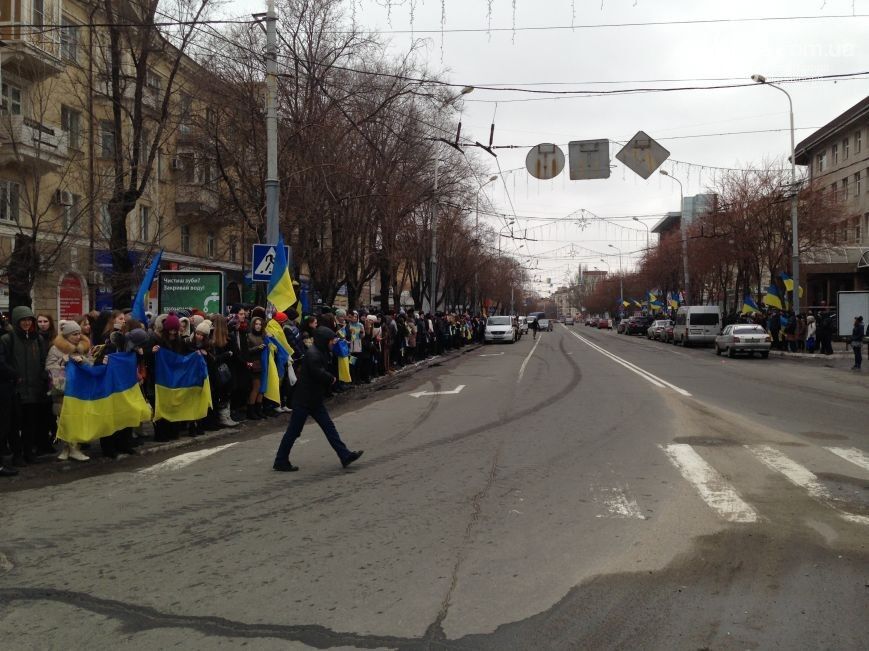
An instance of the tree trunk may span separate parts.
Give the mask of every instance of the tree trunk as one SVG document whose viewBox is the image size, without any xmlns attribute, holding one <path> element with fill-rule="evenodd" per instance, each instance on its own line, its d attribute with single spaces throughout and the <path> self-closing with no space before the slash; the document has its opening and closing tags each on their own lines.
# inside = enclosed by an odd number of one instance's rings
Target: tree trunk
<svg viewBox="0 0 869 651">
<path fill-rule="evenodd" d="M 20 305 L 32 306 L 31 293 L 40 262 L 40 257 L 36 247 L 34 238 L 19 232 L 15 237 L 13 250 L 8 267 L 8 274 L 10 297 L 10 309 Z"/>
<path fill-rule="evenodd" d="M 390 265 L 389 261 L 384 259 L 380 263 L 379 267 L 380 275 L 380 310 L 385 313 L 389 311 L 389 290 L 391 286 L 391 280 Z"/>
<path fill-rule="evenodd" d="M 132 304 L 132 276 L 133 266 L 129 258 L 126 216 L 135 206 L 135 200 L 128 202 L 125 197 L 120 199 L 114 199 L 110 201 L 108 207 L 111 223 L 110 249 L 112 260 L 112 271 L 111 275 L 113 308 L 119 310 L 130 308 Z"/>
</svg>

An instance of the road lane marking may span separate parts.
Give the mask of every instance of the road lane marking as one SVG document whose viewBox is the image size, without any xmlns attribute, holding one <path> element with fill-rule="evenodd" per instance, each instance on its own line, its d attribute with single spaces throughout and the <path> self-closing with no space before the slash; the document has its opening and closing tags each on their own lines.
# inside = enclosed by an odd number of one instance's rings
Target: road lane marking
<svg viewBox="0 0 869 651">
<path fill-rule="evenodd" d="M 535 351 L 537 346 L 540 342 L 542 338 L 538 336 L 534 345 L 529 353 L 526 357 L 521 366 L 519 371 L 517 380 L 517 384 L 522 380 L 527 365 L 530 359 Z"/>
<path fill-rule="evenodd" d="M 758 521 L 757 512 L 741 498 L 735 489 L 688 444 L 672 444 L 667 446 L 659 446 L 686 480 L 694 486 L 702 499 L 725 519 L 730 522 L 749 523 Z"/>
<path fill-rule="evenodd" d="M 213 448 L 191 452 L 177 456 L 145 469 L 140 470 L 139 474 L 149 475 L 164 472 L 179 470 L 193 463 L 238 444 L 235 442 Z"/>
<path fill-rule="evenodd" d="M 826 449 L 832 453 L 868 471 L 869 471 L 869 456 L 868 456 L 860 450 L 856 448 L 827 447 Z"/>
<path fill-rule="evenodd" d="M 842 510 L 835 505 L 832 495 L 824 485 L 818 480 L 817 476 L 808 469 L 789 458 L 770 446 L 762 445 L 757 446 L 748 445 L 744 446 L 757 457 L 767 467 L 782 474 L 793 484 L 806 490 L 811 497 L 837 511 L 844 519 L 861 524 L 869 524 L 869 516 L 856 515 Z"/>
<path fill-rule="evenodd" d="M 645 520 L 646 518 L 642 513 L 638 504 L 633 497 L 629 497 L 624 489 L 617 487 L 609 489 L 602 489 L 602 492 L 609 494 L 603 498 L 606 507 L 609 512 L 609 516 L 599 514 L 595 517 L 601 518 L 606 517 L 625 518 Z"/>
<path fill-rule="evenodd" d="M 504 355 L 504 352 L 498 352 L 500 353 L 482 354 L 478 355 L 481 357 L 485 357 L 500 356 Z"/>
<path fill-rule="evenodd" d="M 582 342 L 646 380 L 655 386 L 662 388 L 666 387 L 671 389 L 684 396 L 691 397 L 691 393 L 675 385 L 628 361 L 616 355 L 576 333 L 568 330 L 571 334 Z"/>
<path fill-rule="evenodd" d="M 460 393 L 467 385 L 458 385 L 455 389 L 446 391 L 435 391 L 433 392 L 421 391 L 409 394 L 411 396 L 415 398 L 426 396 L 449 395 L 456 395 Z"/>
</svg>

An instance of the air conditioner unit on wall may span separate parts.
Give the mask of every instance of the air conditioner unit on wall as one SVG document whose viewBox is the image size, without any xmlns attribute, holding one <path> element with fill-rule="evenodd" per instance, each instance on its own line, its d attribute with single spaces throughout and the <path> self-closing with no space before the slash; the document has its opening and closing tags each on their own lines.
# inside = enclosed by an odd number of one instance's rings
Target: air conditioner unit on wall
<svg viewBox="0 0 869 651">
<path fill-rule="evenodd" d="M 56 190 L 54 196 L 54 201 L 56 205 L 63 206 L 73 206 L 73 197 L 72 193 L 67 191 L 61 190 Z"/>
<path fill-rule="evenodd" d="M 184 165 L 183 160 L 179 157 L 173 157 L 171 160 L 171 169 L 174 171 L 180 171 L 184 169 Z"/>
</svg>

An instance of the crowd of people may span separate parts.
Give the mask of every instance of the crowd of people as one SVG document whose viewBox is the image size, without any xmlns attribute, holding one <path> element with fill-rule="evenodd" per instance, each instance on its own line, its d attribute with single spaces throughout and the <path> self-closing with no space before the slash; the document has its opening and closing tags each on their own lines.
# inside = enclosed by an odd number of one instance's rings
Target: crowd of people
<svg viewBox="0 0 869 651">
<path fill-rule="evenodd" d="M 759 312 L 732 318 L 731 322 L 739 321 L 755 323 L 764 327 L 771 336 L 773 349 L 791 352 L 817 353 L 827 355 L 833 354 L 833 339 L 836 334 L 836 314 L 827 310 L 796 315 L 791 311 L 771 309 L 768 313 Z"/>
<path fill-rule="evenodd" d="M 154 404 L 154 353 L 162 347 L 180 354 L 199 353 L 206 358 L 213 406 L 204 419 L 192 422 L 154 421 L 153 440 L 170 441 L 183 436 L 198 436 L 206 431 L 237 426 L 241 421 L 268 419 L 290 412 L 296 377 L 319 328 L 327 328 L 343 341 L 350 373 L 338 373 L 339 355 L 328 355 L 334 377 L 343 379 L 329 389 L 339 393 L 403 367 L 483 339 L 486 319 L 458 313 L 425 314 L 412 310 L 389 313 L 324 309 L 320 314 L 301 316 L 293 309 L 268 315 L 263 306 L 234 305 L 224 314 L 207 314 L 193 309 L 157 315 L 144 323 L 133 318 L 128 310 L 94 312 L 55 324 L 51 316 L 19 305 L 7 316 L 0 315 L 0 449 L 0 476 L 11 476 L 52 454 L 62 461 L 87 461 L 91 445 L 60 442 L 56 437 L 64 395 L 65 369 L 68 364 L 101 364 L 114 352 L 136 352 L 139 385 L 148 403 Z M 280 385 L 280 403 L 266 400 L 260 383 L 268 320 L 276 321 L 293 351 Z M 111 458 L 133 453 L 151 434 L 142 428 L 128 428 L 97 440 L 102 455 Z"/>
</svg>

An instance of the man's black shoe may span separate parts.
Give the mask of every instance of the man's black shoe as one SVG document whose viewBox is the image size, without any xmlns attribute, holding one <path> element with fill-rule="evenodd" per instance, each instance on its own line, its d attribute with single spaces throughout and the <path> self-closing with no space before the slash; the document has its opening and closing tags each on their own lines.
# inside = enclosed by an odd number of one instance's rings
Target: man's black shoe
<svg viewBox="0 0 869 651">
<path fill-rule="evenodd" d="M 351 451 L 345 460 L 342 461 L 342 467 L 346 468 L 351 464 L 357 460 L 363 455 L 364 451 L 360 450 L 361 451 Z"/>
<path fill-rule="evenodd" d="M 294 465 L 288 462 L 286 463 L 275 463 L 273 466 L 273 470 L 277 471 L 286 472 L 294 472 L 299 470 L 299 467 Z"/>
<path fill-rule="evenodd" d="M 19 474 L 19 472 L 13 468 L 10 467 L 0 466 L 0 477 L 8 477 L 15 476 Z"/>
</svg>

